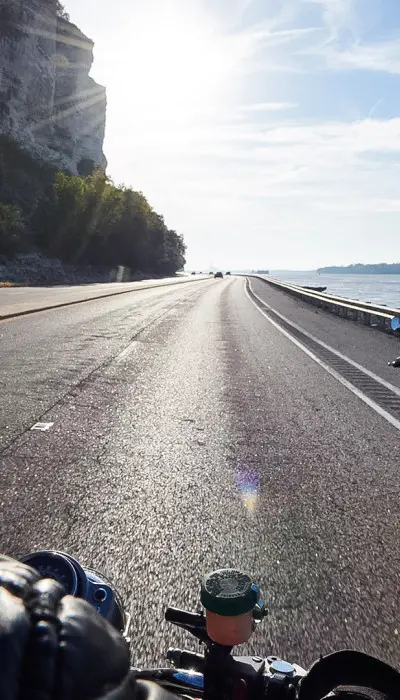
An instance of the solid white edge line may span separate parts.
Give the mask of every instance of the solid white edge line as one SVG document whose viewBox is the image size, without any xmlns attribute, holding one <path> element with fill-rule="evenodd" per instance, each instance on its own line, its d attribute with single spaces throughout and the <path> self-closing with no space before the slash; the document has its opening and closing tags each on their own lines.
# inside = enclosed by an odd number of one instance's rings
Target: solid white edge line
<svg viewBox="0 0 400 700">
<path fill-rule="evenodd" d="M 400 389 L 372 372 L 366 368 L 327 344 L 299 326 L 294 323 L 279 312 L 274 309 L 258 296 L 254 291 L 249 280 L 249 284 L 252 294 L 257 298 L 260 303 L 284 321 L 307 337 L 348 363 L 386 388 L 400 397 Z"/>
<path fill-rule="evenodd" d="M 394 427 L 400 431 L 400 422 L 342 376 L 317 356 L 299 341 L 272 319 L 260 308 L 250 296 L 246 285 L 245 288 L 245 294 L 249 300 L 257 310 L 265 318 L 279 331 L 334 378 Z"/>
</svg>

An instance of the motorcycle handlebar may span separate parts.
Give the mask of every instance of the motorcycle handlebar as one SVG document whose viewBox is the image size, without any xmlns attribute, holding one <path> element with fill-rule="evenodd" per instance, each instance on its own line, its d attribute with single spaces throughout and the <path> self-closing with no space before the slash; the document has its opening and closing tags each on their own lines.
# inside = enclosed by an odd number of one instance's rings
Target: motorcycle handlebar
<svg viewBox="0 0 400 700">
<path fill-rule="evenodd" d="M 258 656 L 242 657 L 231 656 L 232 647 L 221 646 L 214 643 L 207 633 L 205 615 L 201 612 L 190 612 L 177 608 L 168 607 L 165 613 L 165 620 L 187 631 L 206 645 L 205 655 L 174 649 L 169 650 L 169 658 L 176 666 L 171 669 L 132 669 L 132 678 L 150 680 L 182 696 L 198 697 L 205 695 L 208 700 L 219 700 L 224 694 L 226 678 L 228 685 L 235 680 L 246 681 L 250 696 L 256 699 L 276 698 L 290 688 L 297 691 L 297 700 L 317 700 L 341 685 L 362 685 L 394 698 L 400 698 L 400 675 L 398 671 L 379 660 L 362 653 L 346 650 L 320 658 L 307 673 L 296 664 L 290 664 L 273 655 L 264 659 Z M 42 574 L 60 581 L 65 587 L 65 581 L 69 586 L 68 593 L 86 599 L 128 639 L 129 616 L 125 614 L 119 594 L 108 579 L 98 572 L 81 566 L 74 558 L 61 552 L 42 550 L 22 556 L 22 561 L 34 567 Z M 233 574 L 231 570 L 220 570 L 216 573 L 221 580 L 221 574 Z M 236 575 L 235 584 L 243 576 L 240 572 L 233 571 Z"/>
<path fill-rule="evenodd" d="M 189 612 L 176 608 L 168 607 L 165 612 L 165 620 L 189 632 L 190 633 L 202 642 L 209 642 L 209 640 L 206 629 L 206 620 L 203 613 L 195 613 Z"/>
<path fill-rule="evenodd" d="M 204 615 L 200 613 L 194 613 L 190 612 L 180 609 L 176 608 L 168 607 L 165 612 L 165 621 L 184 627 L 196 628 L 205 626 Z"/>
</svg>

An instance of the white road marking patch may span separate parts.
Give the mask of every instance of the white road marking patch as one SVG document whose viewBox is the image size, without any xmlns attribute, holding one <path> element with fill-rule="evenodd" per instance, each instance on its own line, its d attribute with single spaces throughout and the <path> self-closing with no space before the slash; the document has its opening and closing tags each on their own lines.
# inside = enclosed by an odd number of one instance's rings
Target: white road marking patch
<svg viewBox="0 0 400 700">
<path fill-rule="evenodd" d="M 53 422 L 49 423 L 39 422 L 32 426 L 30 430 L 36 430 L 44 432 L 45 431 L 49 430 L 54 424 Z"/>
<path fill-rule="evenodd" d="M 117 363 L 121 362 L 124 359 L 129 355 L 135 350 L 137 349 L 139 345 L 139 341 L 132 341 L 128 346 L 117 355 L 115 359 Z"/>
<path fill-rule="evenodd" d="M 322 360 L 315 355 L 315 354 L 272 319 L 260 308 L 250 296 L 245 285 L 244 293 L 260 314 L 279 331 L 327 372 L 393 426 L 400 431 L 400 421 L 395 418 L 370 398 Z M 400 390 L 357 363 L 356 363 L 318 339 L 285 317 L 267 304 L 251 290 L 253 294 L 260 302 L 293 327 L 323 347 L 355 367 L 388 388 L 396 394 L 400 396 Z"/>
</svg>

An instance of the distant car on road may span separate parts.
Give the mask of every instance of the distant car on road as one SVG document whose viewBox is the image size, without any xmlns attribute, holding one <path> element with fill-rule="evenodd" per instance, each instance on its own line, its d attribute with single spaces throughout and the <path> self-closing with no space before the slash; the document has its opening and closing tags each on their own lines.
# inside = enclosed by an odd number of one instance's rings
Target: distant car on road
<svg viewBox="0 0 400 700">
<path fill-rule="evenodd" d="M 223 273 L 220 271 L 219 271 L 214 274 L 214 278 L 218 278 L 222 279 L 223 277 Z"/>
<path fill-rule="evenodd" d="M 230 270 L 229 272 L 228 270 L 226 273 L 227 277 L 229 275 L 230 277 L 231 273 Z"/>
</svg>

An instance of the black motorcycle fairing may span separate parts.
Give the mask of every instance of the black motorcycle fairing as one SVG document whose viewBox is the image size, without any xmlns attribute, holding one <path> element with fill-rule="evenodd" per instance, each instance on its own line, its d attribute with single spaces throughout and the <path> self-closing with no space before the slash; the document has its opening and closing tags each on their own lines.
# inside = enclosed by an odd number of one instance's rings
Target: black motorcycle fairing
<svg viewBox="0 0 400 700">
<path fill-rule="evenodd" d="M 389 700 L 398 700 L 400 696 L 400 674 L 396 669 L 374 657 L 361 652 L 349 650 L 343 650 L 320 658 L 312 667 L 300 683 L 298 694 L 298 700 L 320 700 L 340 686 L 368 688 L 384 695 Z"/>
</svg>

